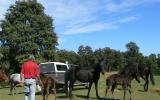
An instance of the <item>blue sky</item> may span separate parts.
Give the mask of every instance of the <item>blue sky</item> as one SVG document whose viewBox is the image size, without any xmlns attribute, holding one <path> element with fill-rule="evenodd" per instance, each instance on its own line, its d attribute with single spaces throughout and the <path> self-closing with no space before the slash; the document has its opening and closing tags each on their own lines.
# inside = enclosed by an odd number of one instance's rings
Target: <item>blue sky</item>
<svg viewBox="0 0 160 100">
<path fill-rule="evenodd" d="M 148 55 L 152 53 L 156 54 L 160 53 L 160 45 L 158 45 L 160 42 L 160 0 L 36 0 L 39 2 L 45 7 L 45 12 L 49 15 L 54 19 L 55 32 L 57 33 L 59 45 L 58 46 L 59 49 L 63 49 L 77 51 L 80 45 L 85 45 L 91 46 L 94 50 L 99 48 L 110 47 L 110 48 L 122 51 L 126 51 L 125 45 L 131 41 L 135 42 L 140 48 L 140 50 L 144 55 Z M 4 15 L 11 4 L 14 4 L 16 0 L 0 0 L 0 20 L 4 19 Z"/>
</svg>

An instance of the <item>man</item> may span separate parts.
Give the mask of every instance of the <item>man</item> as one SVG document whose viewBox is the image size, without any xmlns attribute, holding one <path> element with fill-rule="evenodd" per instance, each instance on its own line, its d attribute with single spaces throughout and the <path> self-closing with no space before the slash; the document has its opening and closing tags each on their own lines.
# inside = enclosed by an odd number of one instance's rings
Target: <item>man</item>
<svg viewBox="0 0 160 100">
<path fill-rule="evenodd" d="M 22 65 L 21 74 L 21 83 L 23 83 L 23 77 L 24 79 L 24 86 L 25 100 L 29 100 L 29 96 L 30 96 L 30 100 L 35 100 L 36 84 L 36 78 L 38 78 L 41 83 L 40 77 L 39 73 L 40 75 L 38 64 L 37 64 L 33 55 L 30 55 L 28 60 Z"/>
</svg>

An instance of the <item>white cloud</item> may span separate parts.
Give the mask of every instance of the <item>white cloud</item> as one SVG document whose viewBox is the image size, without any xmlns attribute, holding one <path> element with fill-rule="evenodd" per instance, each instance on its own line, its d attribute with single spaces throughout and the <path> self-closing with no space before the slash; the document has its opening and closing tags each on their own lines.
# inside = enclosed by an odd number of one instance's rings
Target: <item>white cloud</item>
<svg viewBox="0 0 160 100">
<path fill-rule="evenodd" d="M 160 2 L 160 0 L 118 0 L 120 1 L 114 0 L 86 0 L 82 2 L 81 0 L 38 0 L 45 8 L 45 12 L 49 15 L 53 17 L 54 21 L 54 25 L 56 29 L 56 33 L 61 34 L 69 35 L 73 34 L 77 34 L 89 32 L 99 31 L 119 28 L 121 24 L 126 23 L 127 23 L 136 19 L 137 19 L 136 15 L 128 14 L 128 12 L 135 8 L 137 6 L 146 5 L 154 3 Z M 13 3 L 17 0 L 0 0 L 1 1 L 0 6 L 0 20 L 3 19 L 7 9 L 9 8 L 10 4 L 15 4 Z M 119 12 L 123 12 L 126 14 L 122 15 L 118 15 Z M 114 14 L 112 13 L 117 14 L 117 17 L 111 15 Z"/>
<path fill-rule="evenodd" d="M 137 19 L 137 17 L 133 16 L 127 16 L 129 17 L 122 18 L 111 22 L 105 23 L 94 23 L 84 26 L 75 26 L 65 31 L 63 34 L 68 35 L 77 34 L 91 32 L 99 31 L 103 30 L 107 30 L 119 28 L 121 24 L 128 22 L 133 21 Z"/>
<path fill-rule="evenodd" d="M 133 7 L 139 6 L 146 5 L 154 3 L 160 3 L 160 0 L 121 0 L 121 2 L 117 3 L 118 2 L 113 2 L 113 0 L 111 1 L 105 5 L 105 8 L 107 12 L 112 13 L 125 11 L 129 11 L 130 10 L 135 8 Z"/>
</svg>

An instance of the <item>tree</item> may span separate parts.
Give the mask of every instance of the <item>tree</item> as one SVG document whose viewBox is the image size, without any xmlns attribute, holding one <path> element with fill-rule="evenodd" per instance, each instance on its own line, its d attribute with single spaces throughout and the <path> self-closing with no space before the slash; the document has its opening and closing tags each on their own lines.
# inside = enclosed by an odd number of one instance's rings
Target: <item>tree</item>
<svg viewBox="0 0 160 100">
<path fill-rule="evenodd" d="M 158 54 L 157 62 L 158 66 L 159 68 L 160 66 L 160 54 Z"/>
<path fill-rule="evenodd" d="M 150 54 L 148 57 L 147 61 L 147 65 L 153 67 L 151 68 L 156 68 L 158 66 L 157 61 L 157 59 L 156 54 Z"/>
<path fill-rule="evenodd" d="M 140 62 L 138 60 L 139 52 L 139 48 L 136 43 L 132 42 L 128 42 L 130 43 L 126 44 L 127 51 L 126 54 L 126 58 L 128 63 L 133 62 Z"/>
<path fill-rule="evenodd" d="M 81 45 L 80 47 L 79 45 L 78 52 L 78 53 L 80 57 L 80 65 L 83 66 L 87 67 L 92 65 L 94 62 L 93 51 L 91 47 L 89 46 L 85 46 Z"/>
<path fill-rule="evenodd" d="M 10 63 L 11 66 L 20 66 L 21 63 L 27 58 L 29 54 L 34 54 L 36 58 L 39 62 L 45 60 L 49 61 L 50 60 L 54 60 L 55 53 L 57 42 L 57 37 L 55 31 L 54 33 L 54 28 L 52 23 L 53 19 L 49 16 L 44 13 L 44 7 L 39 3 L 35 0 L 31 0 L 23 1 L 25 0 L 21 1 L 16 1 L 16 3 L 15 4 L 10 6 L 10 7 L 5 15 L 5 19 L 1 21 L 1 28 L 2 28 L 0 41 L 1 45 L 1 47 L 8 47 L 9 49 L 8 59 Z"/>
<path fill-rule="evenodd" d="M 66 62 L 66 61 L 70 64 L 74 64 L 79 65 L 79 55 L 73 51 L 62 50 L 58 50 L 56 53 L 56 56 L 55 61 Z"/>
</svg>

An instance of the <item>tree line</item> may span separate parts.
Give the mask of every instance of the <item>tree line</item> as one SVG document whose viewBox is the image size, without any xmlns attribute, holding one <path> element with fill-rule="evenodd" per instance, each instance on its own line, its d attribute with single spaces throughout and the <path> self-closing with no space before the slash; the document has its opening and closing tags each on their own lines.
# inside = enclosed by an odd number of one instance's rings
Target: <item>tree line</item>
<svg viewBox="0 0 160 100">
<path fill-rule="evenodd" d="M 73 51 L 61 50 L 57 48 L 58 42 L 57 43 L 58 38 L 55 31 L 54 30 L 55 28 L 53 23 L 53 19 L 49 15 L 45 14 L 43 5 L 37 2 L 37 0 L 30 0 L 26 1 L 16 1 L 15 4 L 11 5 L 8 10 L 7 10 L 5 15 L 5 19 L 0 21 L 0 67 L 6 68 L 7 69 L 11 72 L 19 72 L 20 67 L 21 69 L 21 64 L 27 59 L 30 54 L 33 54 L 38 62 L 38 63 L 50 61 L 55 61 L 66 62 L 66 61 L 71 64 L 75 64 L 84 67 L 92 66 L 97 59 L 103 59 L 105 62 L 107 72 L 108 71 L 121 69 L 120 68 L 131 62 L 134 62 L 143 63 L 153 67 L 153 68 L 157 68 L 160 67 L 160 54 L 156 55 L 157 54 L 150 54 L 149 56 L 145 56 L 141 53 L 139 52 L 139 48 L 136 43 L 132 42 L 130 42 L 126 45 L 127 51 L 123 52 L 109 48 L 110 47 L 101 48 L 94 50 L 89 46 L 80 45 L 77 52 Z"/>
</svg>

